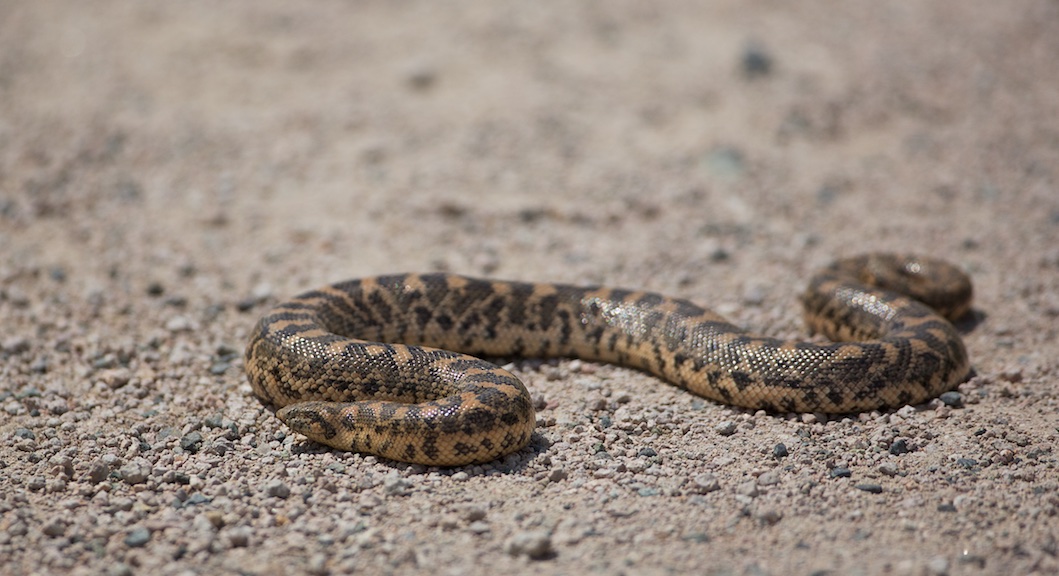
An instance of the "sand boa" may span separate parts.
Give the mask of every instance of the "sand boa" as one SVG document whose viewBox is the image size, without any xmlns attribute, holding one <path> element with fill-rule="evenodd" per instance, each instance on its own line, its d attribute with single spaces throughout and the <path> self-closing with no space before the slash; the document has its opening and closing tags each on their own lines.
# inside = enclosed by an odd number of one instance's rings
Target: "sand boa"
<svg viewBox="0 0 1059 576">
<path fill-rule="evenodd" d="M 639 368 L 696 394 L 722 403 L 777 412 L 853 412 L 921 403 L 959 385 L 970 371 L 962 338 L 945 317 L 956 318 L 968 310 L 972 290 L 969 278 L 952 266 L 936 260 L 890 255 L 870 255 L 838 261 L 815 276 L 802 299 L 809 328 L 845 343 L 787 341 L 751 335 L 712 312 L 686 301 L 652 293 L 608 288 L 481 280 L 448 274 L 396 275 L 349 281 L 306 293 L 273 308 L 254 328 L 245 355 L 245 368 L 256 396 L 280 409 L 276 415 L 295 431 L 326 445 L 410 462 L 446 466 L 485 462 L 525 447 L 536 422 L 529 392 L 513 374 L 473 356 L 570 356 Z"/>
</svg>

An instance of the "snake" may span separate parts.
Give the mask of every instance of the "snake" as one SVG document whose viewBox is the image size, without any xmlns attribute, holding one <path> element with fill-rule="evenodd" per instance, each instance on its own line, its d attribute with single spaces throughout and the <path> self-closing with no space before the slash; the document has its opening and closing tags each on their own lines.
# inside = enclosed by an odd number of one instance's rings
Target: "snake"
<svg viewBox="0 0 1059 576">
<path fill-rule="evenodd" d="M 953 323 L 969 311 L 973 291 L 969 276 L 947 261 L 911 255 L 873 253 L 837 260 L 814 274 L 801 298 L 809 331 L 829 338 L 781 339 L 752 334 L 693 302 L 652 292 L 593 286 L 489 280 L 444 273 L 386 275 L 345 281 L 307 292 L 276 305 L 252 328 L 243 363 L 253 392 L 287 427 L 316 443 L 402 462 L 444 467 L 488 463 L 528 446 L 536 424 L 535 404 L 525 385 L 513 373 L 478 357 L 573 357 L 642 370 L 689 392 L 721 404 L 776 413 L 854 413 L 921 404 L 955 388 L 969 377 L 971 368 L 965 346 Z"/>
</svg>

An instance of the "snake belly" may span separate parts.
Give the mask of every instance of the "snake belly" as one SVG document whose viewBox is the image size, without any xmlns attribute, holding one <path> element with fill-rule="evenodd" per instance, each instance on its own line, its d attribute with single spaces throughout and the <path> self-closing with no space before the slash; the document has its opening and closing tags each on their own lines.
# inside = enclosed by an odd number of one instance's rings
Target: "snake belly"
<svg viewBox="0 0 1059 576">
<path fill-rule="evenodd" d="M 970 368 L 964 344 L 950 321 L 969 311 L 972 290 L 969 278 L 947 262 L 910 256 L 875 254 L 840 260 L 815 275 L 802 298 L 807 326 L 837 342 L 784 340 L 750 334 L 714 313 L 688 301 L 644 291 L 477 279 L 451 274 L 401 274 L 351 280 L 308 292 L 276 306 L 253 329 L 245 355 L 245 368 L 255 396 L 278 409 L 277 416 L 293 430 L 325 445 L 425 465 L 451 466 L 487 462 L 527 446 L 535 425 L 535 410 L 528 389 L 511 373 L 476 356 L 574 357 L 638 368 L 702 397 L 725 404 L 774 412 L 849 413 L 921 403 L 955 387 L 969 376 Z"/>
</svg>

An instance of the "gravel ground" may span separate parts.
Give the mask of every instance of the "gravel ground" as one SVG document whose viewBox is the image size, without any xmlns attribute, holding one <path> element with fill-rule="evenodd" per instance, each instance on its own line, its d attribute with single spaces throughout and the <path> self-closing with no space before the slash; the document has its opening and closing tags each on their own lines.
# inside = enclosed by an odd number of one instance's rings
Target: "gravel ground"
<svg viewBox="0 0 1059 576">
<path fill-rule="evenodd" d="M 579 4 L 502 2 L 142 2 L 0 2 L 0 573 L 9 574 L 435 573 L 440 574 L 1053 574 L 1059 571 L 1059 319 L 1059 4 L 1053 1 L 888 3 L 747 1 Z M 580 361 L 503 360 L 530 386 L 540 408 L 538 432 L 529 448 L 490 465 L 435 470 L 323 449 L 289 432 L 251 395 L 242 370 L 242 346 L 256 318 L 281 298 L 327 282 L 385 272 L 442 270 L 523 280 L 602 283 L 651 289 L 705 303 L 743 326 L 782 337 L 803 334 L 795 297 L 814 269 L 836 257 L 868 250 L 918 251 L 964 266 L 977 283 L 975 318 L 961 326 L 977 375 L 954 393 L 923 406 L 844 417 L 751 413 L 696 398 L 635 371 Z"/>
</svg>

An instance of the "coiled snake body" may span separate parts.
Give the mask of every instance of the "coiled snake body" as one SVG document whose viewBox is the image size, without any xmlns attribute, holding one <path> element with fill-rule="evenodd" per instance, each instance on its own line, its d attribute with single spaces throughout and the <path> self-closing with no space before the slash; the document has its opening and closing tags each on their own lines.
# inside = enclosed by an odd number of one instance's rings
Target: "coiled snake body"
<svg viewBox="0 0 1059 576">
<path fill-rule="evenodd" d="M 823 343 L 752 336 L 712 312 L 687 301 L 651 293 L 608 288 L 482 280 L 447 274 L 383 276 L 339 283 L 301 295 L 274 308 L 253 328 L 244 365 L 256 397 L 279 408 L 277 416 L 296 432 L 335 448 L 369 453 L 400 461 L 446 466 L 486 462 L 525 447 L 535 425 L 535 411 L 528 391 L 513 374 L 472 355 L 541 357 L 570 356 L 642 369 L 693 393 L 721 403 L 776 412 L 847 413 L 921 403 L 957 386 L 971 371 L 962 339 L 948 320 L 968 311 L 972 290 L 969 278 L 952 266 L 937 260 L 889 255 L 869 255 L 838 261 L 814 277 L 802 299 L 807 323 L 813 331 L 844 342 Z"/>
</svg>

